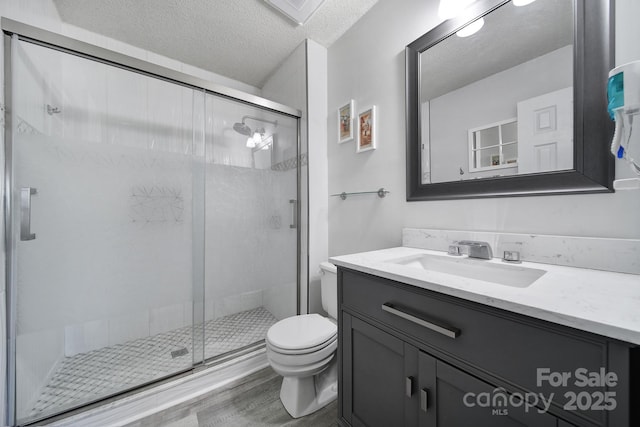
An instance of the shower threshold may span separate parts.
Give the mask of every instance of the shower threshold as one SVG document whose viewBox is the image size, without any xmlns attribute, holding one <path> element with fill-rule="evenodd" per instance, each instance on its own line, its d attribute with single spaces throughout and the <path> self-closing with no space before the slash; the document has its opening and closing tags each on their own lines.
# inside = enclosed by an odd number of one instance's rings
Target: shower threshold
<svg viewBox="0 0 640 427">
<path fill-rule="evenodd" d="M 35 419 L 51 416 L 123 391 L 191 369 L 193 365 L 193 343 L 192 338 L 194 331 L 203 332 L 201 327 L 186 326 L 178 329 L 68 357 L 62 360 L 58 368 L 44 387 L 28 418 Z M 204 350 L 205 360 L 228 354 L 265 339 L 268 328 L 278 321 L 264 306 L 204 322 Z"/>
</svg>

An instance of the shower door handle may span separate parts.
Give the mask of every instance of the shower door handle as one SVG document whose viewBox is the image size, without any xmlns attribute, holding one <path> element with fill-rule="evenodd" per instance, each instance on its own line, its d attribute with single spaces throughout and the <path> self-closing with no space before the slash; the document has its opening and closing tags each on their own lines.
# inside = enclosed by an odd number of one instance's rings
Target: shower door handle
<svg viewBox="0 0 640 427">
<path fill-rule="evenodd" d="M 293 199 L 290 199 L 289 202 L 291 204 L 292 208 L 292 223 L 291 223 L 289 228 L 294 229 L 298 227 L 298 210 L 297 208 L 298 204 L 297 200 Z"/>
<path fill-rule="evenodd" d="M 20 240 L 23 241 L 34 240 L 36 237 L 35 233 L 31 233 L 31 196 L 37 194 L 37 189 L 30 187 L 21 188 L 20 203 L 20 209 L 21 213 L 20 222 Z"/>
</svg>

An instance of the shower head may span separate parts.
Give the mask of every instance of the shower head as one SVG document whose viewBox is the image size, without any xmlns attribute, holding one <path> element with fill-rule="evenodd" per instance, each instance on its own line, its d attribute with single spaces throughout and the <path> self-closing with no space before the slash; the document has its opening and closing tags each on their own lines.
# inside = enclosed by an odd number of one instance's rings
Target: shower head
<svg viewBox="0 0 640 427">
<path fill-rule="evenodd" d="M 250 128 L 246 124 L 242 123 L 236 123 L 233 125 L 233 129 L 237 132 L 245 136 L 249 136 L 253 134 Z"/>
<path fill-rule="evenodd" d="M 233 125 L 233 129 L 237 132 L 242 135 L 251 137 L 254 133 L 249 126 L 245 124 L 245 120 L 249 120 L 248 119 L 265 123 L 271 124 L 277 127 L 278 123 L 277 120 L 273 121 L 267 120 L 261 118 L 245 115 L 247 116 L 243 116 L 241 121 L 239 124 L 238 122 Z M 254 131 L 263 136 L 265 132 L 264 128 L 259 128 Z"/>
</svg>

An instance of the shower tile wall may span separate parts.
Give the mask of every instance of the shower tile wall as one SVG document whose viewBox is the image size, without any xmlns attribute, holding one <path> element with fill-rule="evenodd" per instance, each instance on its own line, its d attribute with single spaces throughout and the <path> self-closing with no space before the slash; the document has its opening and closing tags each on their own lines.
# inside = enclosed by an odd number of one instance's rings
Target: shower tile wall
<svg viewBox="0 0 640 427">
<path fill-rule="evenodd" d="M 48 283 L 48 287 L 22 286 L 17 342 L 22 354 L 16 367 L 21 381 L 17 398 L 22 410 L 30 408 L 62 359 L 185 327 L 193 322 L 191 259 L 192 177 L 187 165 L 192 148 L 193 97 L 190 90 L 138 75 L 124 76 L 125 71 L 94 63 L 69 55 L 42 54 L 27 47 L 20 55 L 29 72 L 20 74 L 29 80 L 19 118 L 20 137 L 37 168 L 29 172 L 41 182 L 32 217 L 39 244 L 49 241 L 55 246 L 43 248 L 50 255 L 37 257 L 41 262 L 36 270 L 23 268 L 24 284 Z M 232 125 L 246 114 L 256 114 L 249 106 L 236 106 L 213 111 L 216 130 L 206 137 L 216 142 L 209 152 L 223 157 L 207 159 L 207 186 L 206 321 L 263 306 L 278 319 L 295 313 L 295 229 L 290 229 L 291 209 L 288 199 L 295 198 L 295 169 L 271 170 L 269 162 L 262 162 L 264 169 L 253 169 L 245 162 L 235 163 L 225 145 L 244 149 L 246 140 L 230 133 Z M 65 209 L 74 209 L 85 219 L 75 223 L 73 231 L 56 225 L 56 219 L 66 216 Z M 49 196 L 66 200 L 59 213 L 36 209 Z M 181 197 L 177 205 L 164 204 L 161 210 L 154 203 L 168 195 Z M 49 104 L 59 107 L 63 113 L 50 116 L 41 106 Z M 65 171 L 55 182 L 46 179 L 49 170 Z M 72 280 L 62 280 L 69 265 L 77 266 Z M 293 275 L 283 274 L 282 260 L 293 266 Z M 240 250 L 233 253 L 226 250 L 241 243 Z M 295 138 L 298 132 L 289 125 L 287 129 Z"/>
<path fill-rule="evenodd" d="M 289 228 L 292 221 L 292 206 L 289 201 L 296 198 L 296 165 L 286 161 L 295 160 L 297 152 L 297 122 L 288 118 L 246 108 L 246 106 L 207 96 L 205 110 L 213 113 L 208 117 L 206 142 L 207 170 L 206 174 L 205 311 L 207 319 L 220 317 L 237 311 L 263 306 L 280 319 L 296 313 L 296 228 Z M 276 126 L 251 119 L 246 122 L 253 129 L 264 127 L 267 134 L 274 134 L 276 148 L 257 152 L 253 155 L 246 147 L 247 137 L 234 131 L 233 124 L 240 121 L 246 115 L 277 122 Z M 278 167 L 286 164 L 290 167 Z"/>
<path fill-rule="evenodd" d="M 295 261 L 296 257 L 295 246 L 296 230 L 289 227 L 291 220 L 291 206 L 288 201 L 295 192 L 286 187 L 294 170 L 282 172 L 269 170 L 260 170 L 230 166 L 210 165 L 207 174 L 207 183 L 217 183 L 207 186 L 207 237 L 205 251 L 206 262 L 205 291 L 207 319 L 214 318 L 263 305 L 279 319 L 295 314 Z"/>
<path fill-rule="evenodd" d="M 20 171 L 38 191 L 33 203 L 32 223 L 38 239 L 21 245 L 22 256 L 19 260 L 18 327 L 17 343 L 20 353 L 16 367 L 20 379 L 17 402 L 27 406 L 35 399 L 43 383 L 63 357 L 147 336 L 154 332 L 183 326 L 192 322 L 183 305 L 191 305 L 191 174 L 189 166 L 192 119 L 192 90 L 30 44 L 21 43 L 14 60 L 20 68 L 15 108 L 18 131 L 15 142 L 20 148 Z M 164 215 L 172 209 L 161 191 L 179 193 L 181 206 L 180 217 Z M 59 114 L 47 114 L 46 104 L 59 108 Z M 175 308 L 177 303 L 181 308 L 179 317 Z"/>
</svg>

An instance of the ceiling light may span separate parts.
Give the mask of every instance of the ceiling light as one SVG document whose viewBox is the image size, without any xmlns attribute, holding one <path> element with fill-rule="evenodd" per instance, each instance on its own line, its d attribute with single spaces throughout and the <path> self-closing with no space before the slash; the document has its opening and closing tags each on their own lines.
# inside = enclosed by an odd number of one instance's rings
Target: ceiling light
<svg viewBox="0 0 640 427">
<path fill-rule="evenodd" d="M 514 6 L 524 6 L 529 4 L 535 1 L 536 0 L 512 0 Z"/>
<path fill-rule="evenodd" d="M 446 20 L 454 18 L 463 12 L 463 10 L 476 0 L 440 0 L 438 12 L 439 17 L 443 20 Z"/>
<path fill-rule="evenodd" d="M 264 0 L 269 4 L 278 10 L 299 25 L 303 25 L 324 2 L 326 0 Z"/>
<path fill-rule="evenodd" d="M 478 32 L 484 25 L 484 18 L 481 18 L 469 24 L 468 25 L 457 32 L 456 35 L 460 37 L 467 37 L 472 35 Z"/>
</svg>

